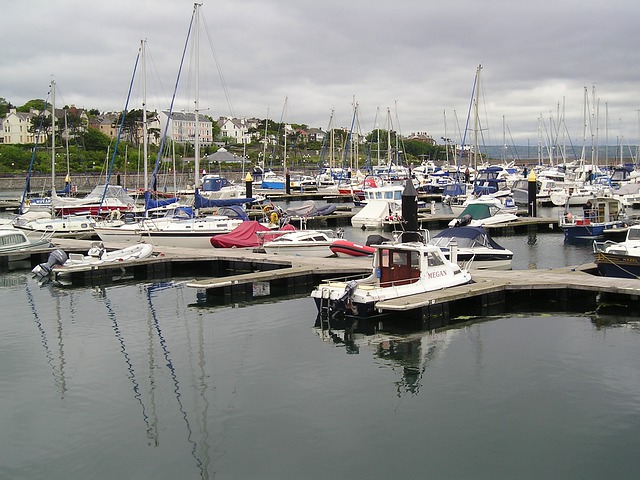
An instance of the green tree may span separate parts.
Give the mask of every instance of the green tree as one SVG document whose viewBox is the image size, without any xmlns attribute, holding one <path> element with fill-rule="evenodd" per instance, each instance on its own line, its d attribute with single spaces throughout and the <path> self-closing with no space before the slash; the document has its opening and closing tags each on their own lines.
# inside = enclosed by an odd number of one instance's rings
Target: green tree
<svg viewBox="0 0 640 480">
<path fill-rule="evenodd" d="M 13 105 L 4 98 L 0 97 L 0 117 L 3 117 L 9 112 L 10 108 L 14 108 Z"/>
<path fill-rule="evenodd" d="M 50 104 L 46 103 L 44 99 L 32 99 L 21 106 L 17 108 L 17 112 L 29 113 L 32 108 L 41 112 L 45 110 L 45 108 L 50 108 Z"/>
<path fill-rule="evenodd" d="M 86 150 L 91 151 L 98 151 L 105 152 L 109 145 L 111 141 L 109 137 L 98 130 L 92 128 L 88 128 L 87 131 L 82 133 L 81 136 Z"/>
</svg>

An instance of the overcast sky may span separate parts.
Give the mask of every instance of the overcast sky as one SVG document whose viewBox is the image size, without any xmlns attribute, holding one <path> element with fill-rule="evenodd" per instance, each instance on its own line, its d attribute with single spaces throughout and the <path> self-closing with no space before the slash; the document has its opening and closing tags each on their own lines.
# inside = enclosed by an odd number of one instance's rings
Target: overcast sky
<svg viewBox="0 0 640 480">
<path fill-rule="evenodd" d="M 386 129 L 389 109 L 393 129 L 403 134 L 426 132 L 439 141 L 446 136 L 459 143 L 464 133 L 477 68 L 480 64 L 479 115 L 484 145 L 511 144 L 537 144 L 555 134 L 564 111 L 566 141 L 582 145 L 584 133 L 585 86 L 587 90 L 588 142 L 597 134 L 598 144 L 637 144 L 640 133 L 640 9 L 636 0 L 527 0 L 399 0 L 388 2 L 365 0 L 219 0 L 202 3 L 200 27 L 200 110 L 215 118 L 222 115 L 267 118 L 326 129 L 334 110 L 334 127 L 351 126 L 354 100 L 357 104 L 359 131 L 367 133 L 377 126 Z M 147 96 L 149 109 L 168 109 L 193 11 L 192 0 L 16 0 L 3 2 L 0 41 L 0 96 L 18 106 L 33 98 L 46 98 L 52 77 L 56 81 L 56 106 L 68 105 L 110 111 L 124 108 L 141 39 L 147 39 Z M 191 110 L 194 103 L 194 64 L 189 46 L 174 110 Z M 142 96 L 138 73 L 129 104 L 130 108 L 140 108 Z"/>
</svg>

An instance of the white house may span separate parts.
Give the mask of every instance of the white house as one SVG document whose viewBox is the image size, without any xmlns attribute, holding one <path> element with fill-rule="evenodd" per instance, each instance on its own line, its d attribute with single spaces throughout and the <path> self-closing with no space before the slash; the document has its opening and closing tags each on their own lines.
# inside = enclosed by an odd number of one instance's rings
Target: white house
<svg viewBox="0 0 640 480">
<path fill-rule="evenodd" d="M 232 138 L 236 144 L 250 143 L 250 136 L 248 132 L 250 124 L 245 120 L 227 116 L 228 117 L 220 117 L 217 122 L 220 128 L 222 137 Z"/>
<path fill-rule="evenodd" d="M 15 108 L 11 108 L 9 112 L 2 121 L 2 133 L 0 136 L 0 143 L 9 144 L 33 144 L 36 140 L 36 134 L 29 132 L 31 125 L 31 118 L 38 116 L 37 112 L 32 111 L 28 113 L 17 112 Z M 42 137 L 40 141 L 45 141 Z"/>
</svg>

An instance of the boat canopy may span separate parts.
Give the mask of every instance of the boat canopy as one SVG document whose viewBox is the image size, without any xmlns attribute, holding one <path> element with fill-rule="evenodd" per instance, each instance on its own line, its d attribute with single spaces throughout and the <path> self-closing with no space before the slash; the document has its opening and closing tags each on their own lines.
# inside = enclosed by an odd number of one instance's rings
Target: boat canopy
<svg viewBox="0 0 640 480">
<path fill-rule="evenodd" d="M 449 247 L 450 242 L 455 239 L 459 248 L 473 248 L 481 246 L 488 247 L 493 249 L 504 250 L 504 248 L 494 241 L 482 227 L 465 226 L 467 227 L 451 227 L 442 231 L 435 235 L 430 243 L 440 247 Z"/>
</svg>

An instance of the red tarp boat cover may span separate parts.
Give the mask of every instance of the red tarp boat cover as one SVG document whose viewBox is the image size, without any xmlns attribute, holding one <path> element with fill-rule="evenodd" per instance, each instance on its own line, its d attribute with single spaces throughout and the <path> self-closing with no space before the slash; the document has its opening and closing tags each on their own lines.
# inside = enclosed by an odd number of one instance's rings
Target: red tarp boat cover
<svg viewBox="0 0 640 480">
<path fill-rule="evenodd" d="M 238 225 L 231 233 L 216 235 L 211 237 L 210 242 L 213 247 L 220 248 L 243 247 L 258 247 L 264 242 L 274 239 L 278 234 L 258 236 L 256 232 L 268 232 L 270 229 L 256 221 L 245 221 Z M 286 225 L 279 230 L 296 230 L 292 225 Z"/>
</svg>

